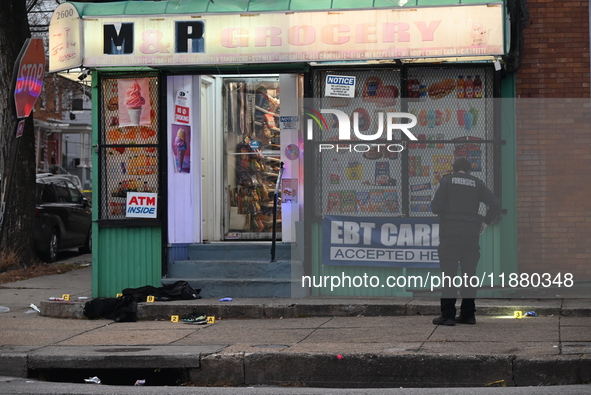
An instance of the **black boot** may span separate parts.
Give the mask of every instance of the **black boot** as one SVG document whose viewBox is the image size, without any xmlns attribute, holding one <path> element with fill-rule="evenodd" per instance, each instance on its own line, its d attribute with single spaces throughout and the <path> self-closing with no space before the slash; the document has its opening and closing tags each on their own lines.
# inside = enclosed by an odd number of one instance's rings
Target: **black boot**
<svg viewBox="0 0 591 395">
<path fill-rule="evenodd" d="M 461 303 L 460 314 L 455 319 L 456 322 L 462 324 L 467 324 L 472 325 L 476 324 L 475 313 L 475 299 L 471 298 L 463 298 Z"/>
<path fill-rule="evenodd" d="M 455 308 L 456 298 L 441 298 L 441 316 L 437 318 L 433 319 L 433 324 L 436 325 L 455 326 L 455 320 L 456 306 Z"/>
</svg>

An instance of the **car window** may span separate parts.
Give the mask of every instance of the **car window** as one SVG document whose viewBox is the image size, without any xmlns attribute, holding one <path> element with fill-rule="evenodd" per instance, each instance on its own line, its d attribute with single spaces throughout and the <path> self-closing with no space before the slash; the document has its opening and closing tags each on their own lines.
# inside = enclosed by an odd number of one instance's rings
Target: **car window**
<svg viewBox="0 0 591 395">
<path fill-rule="evenodd" d="M 57 202 L 62 203 L 72 203 L 72 202 L 69 191 L 64 181 L 58 181 L 54 183 L 54 187 L 57 197 Z"/>
<path fill-rule="evenodd" d="M 66 181 L 66 186 L 67 186 L 70 197 L 70 202 L 79 204 L 82 203 L 83 198 L 82 195 L 78 189 L 75 185 L 68 181 Z"/>
<path fill-rule="evenodd" d="M 52 185 L 50 184 L 37 184 L 38 190 L 40 190 L 40 192 L 41 202 L 48 203 L 54 203 L 57 201 L 55 192 Z"/>
</svg>

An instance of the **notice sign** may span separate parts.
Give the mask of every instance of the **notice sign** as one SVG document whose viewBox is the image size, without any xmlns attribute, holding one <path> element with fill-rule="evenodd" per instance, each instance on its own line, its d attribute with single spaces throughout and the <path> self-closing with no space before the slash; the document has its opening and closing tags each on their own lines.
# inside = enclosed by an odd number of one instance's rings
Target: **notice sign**
<svg viewBox="0 0 591 395">
<path fill-rule="evenodd" d="M 186 124 L 190 124 L 190 108 L 189 104 L 190 100 L 190 95 L 189 91 L 185 90 L 180 90 L 177 94 L 175 101 L 175 105 L 174 120 L 175 123 Z"/>
<path fill-rule="evenodd" d="M 286 179 L 282 179 L 282 203 L 298 203 L 298 179 L 290 179 L 284 178 Z"/>
<path fill-rule="evenodd" d="M 153 218 L 157 218 L 157 193 L 151 193 L 127 192 L 126 209 L 126 217 Z"/>
<path fill-rule="evenodd" d="M 356 77 L 350 76 L 341 76 L 329 75 L 326 77 L 325 92 L 325 96 L 330 97 L 339 97 L 352 98 L 354 97 L 355 89 Z"/>
<path fill-rule="evenodd" d="M 283 130 L 297 130 L 299 129 L 300 119 L 299 121 L 299 116 L 280 116 L 280 129 Z"/>
</svg>

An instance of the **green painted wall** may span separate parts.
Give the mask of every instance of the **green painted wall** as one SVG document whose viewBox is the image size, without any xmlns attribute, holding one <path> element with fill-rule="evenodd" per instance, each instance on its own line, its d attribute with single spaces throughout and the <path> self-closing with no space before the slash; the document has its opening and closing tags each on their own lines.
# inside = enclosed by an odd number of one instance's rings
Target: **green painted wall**
<svg viewBox="0 0 591 395">
<path fill-rule="evenodd" d="M 135 288 L 147 285 L 159 287 L 162 276 L 161 267 L 162 258 L 161 251 L 161 229 L 156 227 L 106 228 L 98 228 L 98 233 L 94 233 L 95 237 L 93 257 L 93 261 L 98 263 L 93 265 L 92 290 L 93 297 L 114 297 L 125 288 Z"/>
</svg>

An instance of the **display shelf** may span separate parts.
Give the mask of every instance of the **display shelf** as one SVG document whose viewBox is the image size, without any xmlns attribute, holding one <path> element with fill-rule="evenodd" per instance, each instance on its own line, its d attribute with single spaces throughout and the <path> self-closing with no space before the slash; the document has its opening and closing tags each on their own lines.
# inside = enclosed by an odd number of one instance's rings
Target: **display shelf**
<svg viewBox="0 0 591 395">
<path fill-rule="evenodd" d="M 235 148 L 228 151 L 229 181 L 229 227 L 225 238 L 256 238 L 252 234 L 270 234 L 273 223 L 273 201 L 280 161 L 280 129 L 277 122 L 279 115 L 278 81 L 252 78 L 244 79 L 234 79 L 228 85 L 230 91 L 227 108 L 228 132 L 227 145 Z M 281 230 L 281 206 L 278 204 L 277 221 L 278 230 Z"/>
</svg>

